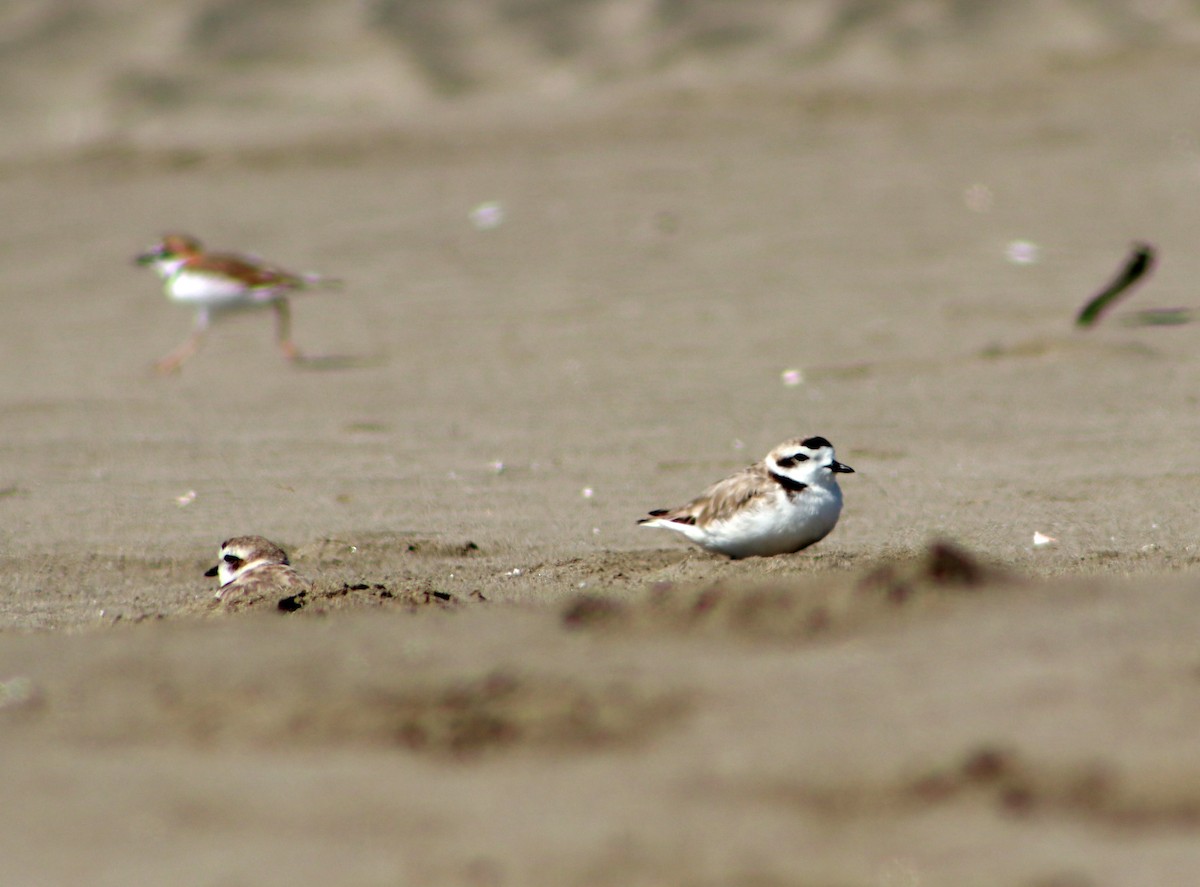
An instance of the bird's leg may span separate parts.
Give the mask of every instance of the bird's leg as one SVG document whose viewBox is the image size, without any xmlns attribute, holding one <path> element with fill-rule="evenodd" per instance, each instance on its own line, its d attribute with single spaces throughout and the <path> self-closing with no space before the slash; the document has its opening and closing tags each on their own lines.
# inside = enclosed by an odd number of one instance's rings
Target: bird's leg
<svg viewBox="0 0 1200 887">
<path fill-rule="evenodd" d="M 302 355 L 298 347 L 291 338 L 291 323 L 290 306 L 286 298 L 281 297 L 274 300 L 273 304 L 276 314 L 276 337 L 277 343 L 287 360 L 294 361 L 301 359 Z"/>
<path fill-rule="evenodd" d="M 192 333 L 176 348 L 155 363 L 155 369 L 162 374 L 167 374 L 178 371 L 184 362 L 193 356 L 198 350 L 207 332 L 210 322 L 209 312 L 204 308 L 197 311 L 196 320 Z"/>
</svg>

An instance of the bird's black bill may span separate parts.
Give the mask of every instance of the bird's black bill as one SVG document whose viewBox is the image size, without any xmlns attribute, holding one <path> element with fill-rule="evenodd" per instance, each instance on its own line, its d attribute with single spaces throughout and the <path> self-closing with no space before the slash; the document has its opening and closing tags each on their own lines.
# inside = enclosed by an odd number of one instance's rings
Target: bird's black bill
<svg viewBox="0 0 1200 887">
<path fill-rule="evenodd" d="M 207 577 L 214 577 L 218 575 L 219 571 L 218 566 L 213 566 L 203 574 Z"/>
<path fill-rule="evenodd" d="M 154 262 L 159 256 L 154 253 L 144 253 L 135 256 L 134 263 L 138 265 L 148 265 Z"/>
<path fill-rule="evenodd" d="M 835 461 L 829 465 L 830 470 L 835 473 L 855 473 L 855 470 L 849 466 L 839 462 Z"/>
</svg>

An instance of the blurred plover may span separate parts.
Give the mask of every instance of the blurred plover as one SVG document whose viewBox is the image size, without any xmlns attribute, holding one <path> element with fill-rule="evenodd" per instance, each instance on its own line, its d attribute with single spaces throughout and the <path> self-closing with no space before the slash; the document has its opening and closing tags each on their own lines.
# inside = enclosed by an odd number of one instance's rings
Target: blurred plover
<svg viewBox="0 0 1200 887">
<path fill-rule="evenodd" d="M 318 275 L 293 273 L 266 263 L 255 257 L 229 253 L 205 252 L 199 240 L 184 234 L 167 234 L 152 248 L 136 257 L 137 264 L 152 267 L 163 279 L 165 292 L 171 300 L 192 306 L 197 314 L 191 336 L 156 363 L 156 368 L 163 373 L 175 371 L 198 350 L 211 323 L 218 315 L 237 310 L 270 306 L 276 313 L 276 340 L 285 357 L 293 361 L 302 357 L 291 337 L 291 321 L 288 294 L 313 285 L 334 285 L 338 282 Z"/>
</svg>

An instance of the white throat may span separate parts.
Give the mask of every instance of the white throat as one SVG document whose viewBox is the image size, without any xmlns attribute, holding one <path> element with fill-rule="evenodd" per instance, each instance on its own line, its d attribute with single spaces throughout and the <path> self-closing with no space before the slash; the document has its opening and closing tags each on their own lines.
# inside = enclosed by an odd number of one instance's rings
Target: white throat
<svg viewBox="0 0 1200 887">
<path fill-rule="evenodd" d="M 183 267 L 187 260 L 182 257 L 172 256 L 174 257 L 163 257 L 154 259 L 151 264 L 156 273 L 163 279 L 167 279 L 173 276 Z"/>
</svg>

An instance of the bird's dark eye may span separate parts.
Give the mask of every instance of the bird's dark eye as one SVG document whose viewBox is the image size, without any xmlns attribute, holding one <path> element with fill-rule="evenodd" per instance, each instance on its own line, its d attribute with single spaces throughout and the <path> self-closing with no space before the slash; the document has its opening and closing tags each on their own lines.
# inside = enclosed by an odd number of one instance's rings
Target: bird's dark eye
<svg viewBox="0 0 1200 887">
<path fill-rule="evenodd" d="M 232 554 L 226 554 L 223 559 L 227 563 L 231 564 L 235 564 L 239 563 L 241 559 L 237 556 Z"/>
<path fill-rule="evenodd" d="M 793 461 L 800 462 L 808 461 L 810 457 L 808 455 L 801 453 L 796 453 L 792 458 Z"/>
</svg>

